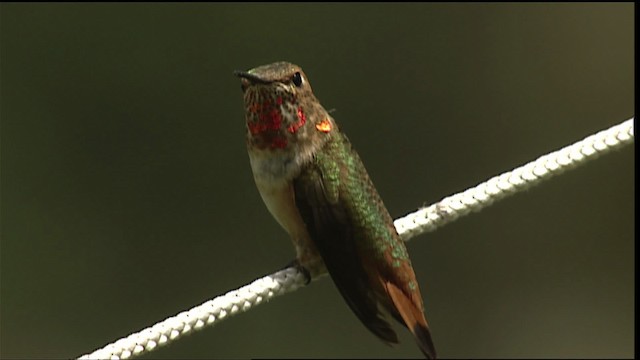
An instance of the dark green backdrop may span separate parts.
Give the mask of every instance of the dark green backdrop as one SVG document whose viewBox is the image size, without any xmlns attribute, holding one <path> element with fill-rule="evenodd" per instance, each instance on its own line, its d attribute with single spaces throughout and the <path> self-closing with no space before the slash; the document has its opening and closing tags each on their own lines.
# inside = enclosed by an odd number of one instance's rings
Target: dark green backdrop
<svg viewBox="0 0 640 360">
<path fill-rule="evenodd" d="M 633 4 L 237 4 L 1 4 L 1 158 L 2 162 L 1 349 L 3 358 L 67 358 L 77 356 L 285 266 L 294 255 L 288 238 L 266 211 L 253 184 L 244 143 L 244 122 L 240 83 L 231 72 L 283 59 L 303 66 L 319 99 L 330 109 L 357 148 L 394 218 L 633 116 L 634 106 Z M 442 357 L 629 357 L 633 355 L 634 281 L 634 150 L 629 146 L 409 243 L 437 348 Z M 399 327 L 402 345 L 388 348 L 367 331 L 346 306 L 328 278 L 152 353 L 149 358 L 285 357 L 404 357 L 421 355 L 408 333 Z"/>
</svg>

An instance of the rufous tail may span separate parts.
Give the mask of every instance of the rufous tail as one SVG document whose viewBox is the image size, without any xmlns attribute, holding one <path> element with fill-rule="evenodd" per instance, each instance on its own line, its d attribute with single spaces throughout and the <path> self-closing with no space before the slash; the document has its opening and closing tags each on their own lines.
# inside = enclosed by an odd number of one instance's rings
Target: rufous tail
<svg viewBox="0 0 640 360">
<path fill-rule="evenodd" d="M 390 282 L 385 283 L 388 293 L 398 312 L 408 328 L 413 334 L 417 344 L 421 350 L 428 359 L 436 359 L 436 352 L 426 320 L 423 313 L 400 288 Z"/>
</svg>

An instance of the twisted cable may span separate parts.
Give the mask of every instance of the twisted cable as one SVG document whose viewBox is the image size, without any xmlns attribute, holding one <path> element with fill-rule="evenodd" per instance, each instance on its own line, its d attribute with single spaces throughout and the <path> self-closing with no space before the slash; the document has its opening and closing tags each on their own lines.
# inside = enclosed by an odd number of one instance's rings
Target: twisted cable
<svg viewBox="0 0 640 360">
<path fill-rule="evenodd" d="M 420 234 L 433 231 L 440 227 L 474 211 L 478 211 L 494 202 L 507 196 L 527 189 L 553 176 L 573 168 L 587 160 L 592 160 L 605 153 L 632 142 L 634 137 L 634 117 L 561 149 L 544 155 L 533 161 L 492 178 L 476 186 L 443 199 L 435 204 L 418 210 L 394 221 L 395 226 L 398 232 L 405 241 Z"/>
<path fill-rule="evenodd" d="M 619 148 L 634 141 L 633 118 L 620 124 L 599 132 L 573 144 L 543 156 L 525 165 L 492 178 L 476 186 L 454 195 L 447 197 L 432 205 L 418 210 L 394 221 L 397 231 L 405 241 L 420 234 L 432 231 L 473 211 L 477 211 L 504 197 L 526 189 L 541 182 L 611 150 Z M 182 312 L 141 331 L 127 336 L 89 354 L 82 355 L 79 359 L 125 359 L 141 355 L 173 341 L 190 332 L 214 325 L 231 316 L 248 310 L 277 296 L 294 291 L 306 284 L 307 276 L 295 268 L 291 267 L 256 280 L 249 284 L 208 301 L 187 311 Z"/>
<path fill-rule="evenodd" d="M 212 326 L 233 315 L 243 312 L 272 298 L 295 290 L 299 287 L 305 285 L 306 276 L 295 268 L 287 268 L 275 273 L 256 280 L 249 284 L 208 301 L 200 305 L 159 322 L 152 326 L 114 342 L 89 354 L 83 355 L 78 359 L 126 359 L 137 356 L 173 341 L 191 332 L 208 326 Z"/>
</svg>

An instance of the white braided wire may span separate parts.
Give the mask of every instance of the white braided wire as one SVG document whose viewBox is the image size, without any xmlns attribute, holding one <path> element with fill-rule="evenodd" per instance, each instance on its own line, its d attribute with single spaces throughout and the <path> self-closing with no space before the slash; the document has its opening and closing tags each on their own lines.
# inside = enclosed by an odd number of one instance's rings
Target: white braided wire
<svg viewBox="0 0 640 360">
<path fill-rule="evenodd" d="M 177 314 L 141 331 L 130 335 L 91 353 L 81 356 L 80 359 L 125 359 L 137 356 L 173 341 L 190 332 L 214 325 L 231 316 L 245 311 L 273 297 L 292 291 L 305 284 L 306 277 L 295 268 L 288 268 L 254 281 L 247 285 L 217 297 L 191 309 Z"/>
<path fill-rule="evenodd" d="M 432 205 L 418 210 L 394 221 L 395 226 L 399 234 L 406 240 L 423 233 L 432 231 L 473 211 L 478 211 L 494 202 L 507 196 L 526 189 L 566 170 L 573 168 L 586 160 L 592 160 L 604 153 L 633 141 L 634 117 L 610 128 L 589 136 L 575 143 L 558 150 L 542 156 L 535 160 L 517 168 L 494 177 L 476 186 L 451 196 L 447 197 Z"/>
<path fill-rule="evenodd" d="M 588 160 L 596 158 L 601 154 L 633 142 L 633 118 L 620 124 L 599 132 L 573 144 L 543 156 L 525 165 L 492 178 L 476 186 L 444 199 L 437 203 L 395 220 L 394 224 L 404 240 L 423 233 L 432 231 L 473 211 L 477 211 L 499 199 L 525 189 Z M 173 341 L 190 332 L 214 325 L 231 316 L 248 310 L 275 297 L 295 290 L 305 285 L 306 277 L 295 268 L 288 268 L 254 281 L 247 285 L 217 297 L 191 309 L 180 313 L 139 332 L 130 335 L 91 353 L 81 356 L 80 359 L 125 359 L 137 356 Z"/>
</svg>

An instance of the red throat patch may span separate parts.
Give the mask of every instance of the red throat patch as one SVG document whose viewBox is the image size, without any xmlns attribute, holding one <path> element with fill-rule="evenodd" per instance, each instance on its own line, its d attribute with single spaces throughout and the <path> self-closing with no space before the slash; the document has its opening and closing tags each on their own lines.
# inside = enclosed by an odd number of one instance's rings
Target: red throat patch
<svg viewBox="0 0 640 360">
<path fill-rule="evenodd" d="M 298 107 L 297 112 L 296 112 L 298 120 L 297 122 L 290 125 L 287 129 L 289 132 L 293 134 L 297 132 L 299 128 L 301 128 L 306 122 L 306 116 L 302 108 L 303 107 Z"/>
<path fill-rule="evenodd" d="M 260 92 L 260 94 L 253 94 L 253 100 L 247 107 L 247 128 L 250 135 L 259 146 L 275 149 L 282 149 L 287 147 L 288 143 L 287 132 L 294 134 L 306 123 L 306 115 L 301 107 L 294 108 L 295 100 L 284 97 L 280 95 L 271 98 Z"/>
</svg>

